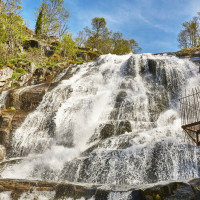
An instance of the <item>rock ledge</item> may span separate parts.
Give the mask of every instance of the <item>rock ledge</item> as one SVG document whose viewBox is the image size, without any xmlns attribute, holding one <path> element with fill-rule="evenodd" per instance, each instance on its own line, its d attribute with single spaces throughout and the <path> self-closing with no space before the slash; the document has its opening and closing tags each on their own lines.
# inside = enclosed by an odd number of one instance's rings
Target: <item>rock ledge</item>
<svg viewBox="0 0 200 200">
<path fill-rule="evenodd" d="M 45 196 L 49 199 L 56 199 L 54 200 L 71 198 L 74 199 L 90 199 L 92 198 L 96 200 L 112 199 L 120 196 L 120 199 L 129 200 L 135 199 L 138 200 L 196 200 L 200 199 L 200 178 L 173 182 L 162 182 L 154 184 L 141 185 L 137 186 L 121 185 L 104 185 L 96 184 L 74 183 L 67 182 L 63 183 L 59 183 L 40 181 L 19 180 L 15 179 L 0 179 L 0 200 L 1 198 L 1 194 L 5 196 L 5 192 L 8 195 L 9 199 L 28 199 L 26 198 L 35 199 L 39 199 Z"/>
</svg>

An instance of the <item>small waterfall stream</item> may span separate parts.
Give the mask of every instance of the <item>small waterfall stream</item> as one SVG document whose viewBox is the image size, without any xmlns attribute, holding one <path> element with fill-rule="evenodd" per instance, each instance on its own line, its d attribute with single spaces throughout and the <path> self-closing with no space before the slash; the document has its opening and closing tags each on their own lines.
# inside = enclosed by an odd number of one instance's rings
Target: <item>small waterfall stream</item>
<svg viewBox="0 0 200 200">
<path fill-rule="evenodd" d="M 3 91 L 0 95 L 0 110 L 5 107 L 6 100 L 7 94 L 8 96 L 8 91 Z"/>
<path fill-rule="evenodd" d="M 179 98 L 185 89 L 189 90 L 193 87 L 200 85 L 200 76 L 198 72 L 198 67 L 187 59 L 179 59 L 172 56 L 150 55 L 152 54 L 118 56 L 109 54 L 101 56 L 97 61 L 78 65 L 73 68 L 74 75 L 67 80 L 61 81 L 59 85 L 45 95 L 42 101 L 35 111 L 28 115 L 21 127 L 17 129 L 12 138 L 12 157 L 27 157 L 22 162 L 6 168 L 0 175 L 5 178 L 17 178 L 61 181 L 65 180 L 78 182 L 120 184 L 136 184 L 151 183 L 166 180 L 174 180 L 199 177 L 200 149 L 186 139 L 181 127 L 179 112 Z"/>
</svg>

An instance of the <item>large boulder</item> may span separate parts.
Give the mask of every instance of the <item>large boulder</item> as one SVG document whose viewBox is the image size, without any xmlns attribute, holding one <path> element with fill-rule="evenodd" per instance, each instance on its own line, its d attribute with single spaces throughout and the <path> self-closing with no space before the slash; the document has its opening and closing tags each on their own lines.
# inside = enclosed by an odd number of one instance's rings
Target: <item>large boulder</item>
<svg viewBox="0 0 200 200">
<path fill-rule="evenodd" d="M 12 77 L 13 71 L 12 69 L 8 67 L 4 67 L 3 69 L 0 69 L 0 87 L 4 85 L 7 80 L 8 79 Z"/>
</svg>

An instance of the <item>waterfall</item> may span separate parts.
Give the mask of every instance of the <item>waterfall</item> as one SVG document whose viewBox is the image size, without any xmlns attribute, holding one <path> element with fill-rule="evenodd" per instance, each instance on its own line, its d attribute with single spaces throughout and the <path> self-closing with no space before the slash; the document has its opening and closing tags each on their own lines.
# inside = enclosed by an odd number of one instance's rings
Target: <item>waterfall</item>
<svg viewBox="0 0 200 200">
<path fill-rule="evenodd" d="M 7 94 L 8 96 L 8 91 L 3 91 L 0 95 L 0 110 L 4 108 L 5 106 L 6 100 Z"/>
<path fill-rule="evenodd" d="M 12 157 L 27 157 L 20 162 L 14 165 L 6 167 L 0 175 L 5 178 L 16 178 L 35 179 L 60 181 L 65 180 L 76 182 L 119 184 L 136 184 L 151 183 L 166 180 L 175 180 L 199 177 L 200 149 L 188 140 L 181 128 L 179 112 L 179 99 L 185 89 L 188 90 L 200 84 L 200 77 L 197 66 L 187 59 L 179 59 L 173 56 L 144 54 L 119 56 L 109 54 L 101 56 L 97 61 L 69 67 L 73 75 L 68 79 L 62 80 L 59 85 L 45 95 L 42 101 L 35 111 L 29 114 L 21 126 L 17 129 L 12 138 Z"/>
</svg>

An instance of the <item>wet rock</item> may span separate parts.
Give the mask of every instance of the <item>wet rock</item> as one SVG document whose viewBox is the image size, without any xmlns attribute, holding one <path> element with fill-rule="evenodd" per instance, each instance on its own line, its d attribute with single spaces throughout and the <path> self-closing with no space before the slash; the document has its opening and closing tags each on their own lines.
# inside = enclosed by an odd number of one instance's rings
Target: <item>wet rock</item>
<svg viewBox="0 0 200 200">
<path fill-rule="evenodd" d="M 17 180 L 11 179 L 0 179 L 0 198 L 2 192 L 9 192 L 11 199 L 19 199 L 31 193 L 31 198 L 38 199 L 40 196 L 42 194 L 49 199 L 55 200 L 62 199 L 70 199 L 68 198 L 77 199 L 89 199 L 93 198 L 96 200 L 106 200 L 111 198 L 109 197 L 119 197 L 124 200 L 132 199 L 143 200 L 199 200 L 199 196 L 200 194 L 199 189 L 199 185 L 200 179 L 195 179 L 191 180 L 182 182 L 163 182 L 155 184 L 143 185 L 132 186 L 128 185 L 106 185 L 96 184 L 76 183 L 72 183 L 68 182 L 62 183 L 51 182 L 41 181 Z"/>
<path fill-rule="evenodd" d="M 51 84 L 43 83 L 45 84 L 40 84 L 33 86 L 29 86 L 22 88 L 17 89 L 9 91 L 9 97 L 7 102 L 6 103 L 6 107 L 10 107 L 14 106 L 16 109 L 20 109 L 26 111 L 31 111 L 35 109 L 38 106 L 46 92 L 50 90 L 56 86 L 56 84 Z"/>
<path fill-rule="evenodd" d="M 115 104 L 115 108 L 119 108 L 126 97 L 127 95 L 128 94 L 124 91 L 120 91 L 117 96 L 115 101 L 116 103 Z"/>
<path fill-rule="evenodd" d="M 125 133 L 126 132 L 132 132 L 131 123 L 127 120 L 125 121 L 121 121 L 118 126 L 116 133 L 116 135 L 120 135 Z"/>
<path fill-rule="evenodd" d="M 149 68 L 149 72 L 153 75 L 156 76 L 156 70 L 157 62 L 154 60 L 150 59 L 149 58 L 147 63 Z"/>
<path fill-rule="evenodd" d="M 192 180 L 190 180 L 189 183 L 191 186 L 195 194 L 195 198 L 198 199 L 200 199 L 200 179 L 198 178 Z"/>
<path fill-rule="evenodd" d="M 128 141 L 121 141 L 117 148 L 118 149 L 126 149 L 132 146 L 132 144 Z"/>
<path fill-rule="evenodd" d="M 0 145 L 0 161 L 5 159 L 6 153 L 6 148 L 2 145 Z"/>
<path fill-rule="evenodd" d="M 128 76 L 135 77 L 136 72 L 135 71 L 135 61 L 133 57 L 129 57 L 131 58 L 129 59 L 126 65 L 122 66 L 121 70 L 120 70 L 123 76 Z"/>
<path fill-rule="evenodd" d="M 15 114 L 15 110 L 3 110 L 2 112 L 1 110 L 0 116 L 1 120 L 0 131 L 0 144 L 5 146 L 7 148 L 9 146 L 10 140 L 11 125 L 12 120 Z"/>
<path fill-rule="evenodd" d="M 100 137 L 101 139 L 105 139 L 110 137 L 114 135 L 114 125 L 112 124 L 106 124 L 102 129 L 100 133 Z"/>
<path fill-rule="evenodd" d="M 57 83 L 53 83 L 51 84 L 42 84 L 34 86 L 28 86 L 23 88 L 12 90 L 9 91 L 7 100 L 6 101 L 5 105 L 5 109 L 0 112 L 0 144 L 4 145 L 9 152 L 12 151 L 10 144 L 12 134 L 22 123 L 25 120 L 26 116 L 38 106 L 46 92 L 52 89 L 56 86 L 57 86 Z M 51 136 L 54 130 L 54 125 L 51 120 L 44 124 L 50 133 Z"/>
<path fill-rule="evenodd" d="M 166 183 L 157 184 L 153 186 L 149 185 L 150 187 L 145 189 L 144 188 L 143 195 L 144 199 L 147 200 L 187 200 L 192 200 L 196 199 L 197 200 L 196 196 L 190 184 L 182 182 L 164 182 Z"/>
<path fill-rule="evenodd" d="M 1 111 L 0 116 L 0 144 L 4 146 L 6 149 L 7 154 L 9 154 L 10 150 L 11 150 L 11 146 L 10 145 L 12 133 L 20 126 L 25 119 L 29 112 L 24 111 L 20 110 L 13 110 L 7 109 L 9 110 L 5 110 Z"/>
</svg>

